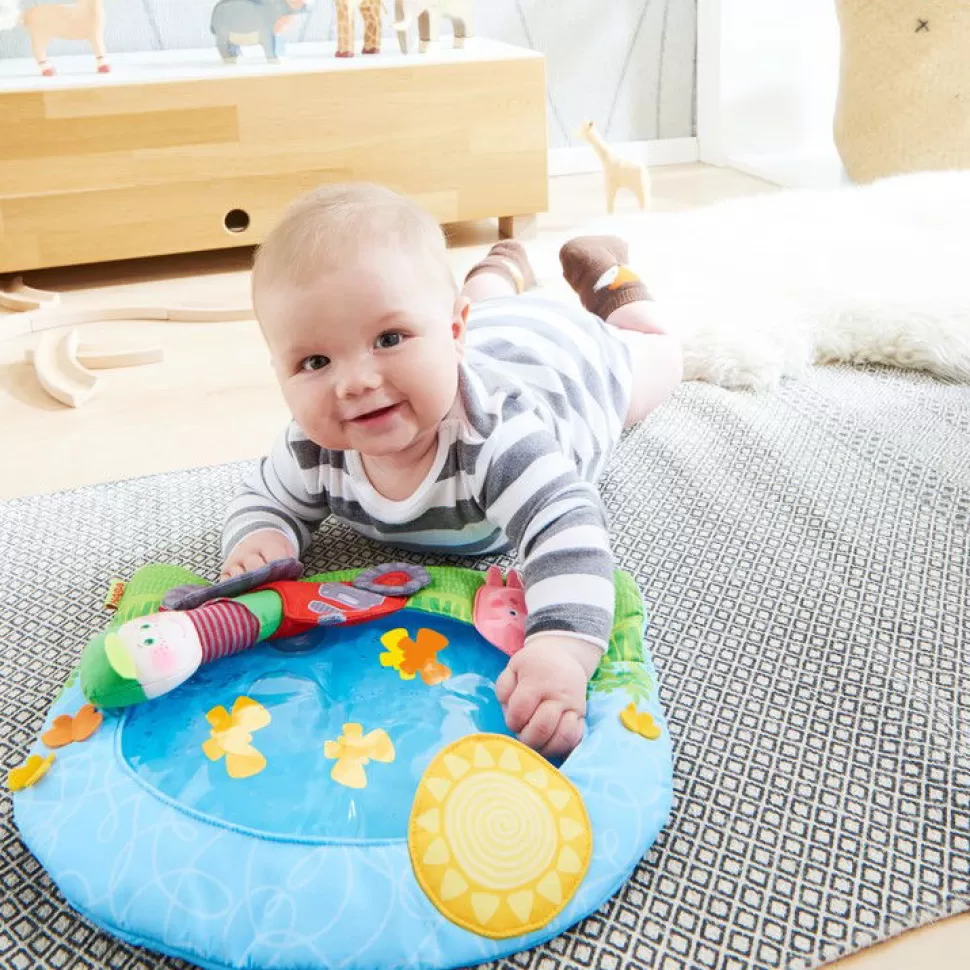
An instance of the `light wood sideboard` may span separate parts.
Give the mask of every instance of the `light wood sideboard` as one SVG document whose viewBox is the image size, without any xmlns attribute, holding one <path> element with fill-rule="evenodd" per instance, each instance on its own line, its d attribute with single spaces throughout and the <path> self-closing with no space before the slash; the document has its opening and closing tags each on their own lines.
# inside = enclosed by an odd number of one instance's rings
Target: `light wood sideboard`
<svg viewBox="0 0 970 970">
<path fill-rule="evenodd" d="M 223 65 L 214 50 L 114 55 L 110 75 L 96 75 L 90 57 L 58 58 L 58 77 L 41 78 L 33 61 L 0 61 L 0 273 L 259 243 L 289 200 L 318 184 L 349 179 L 377 180 L 414 197 L 442 223 L 497 217 L 505 235 L 546 209 L 548 184 L 545 65 L 542 54 L 474 37 L 463 50 L 443 49 L 405 55 L 386 44 L 382 54 L 336 60 L 331 44 L 293 44 L 284 63 L 269 66 L 257 49 L 233 66 Z"/>
</svg>

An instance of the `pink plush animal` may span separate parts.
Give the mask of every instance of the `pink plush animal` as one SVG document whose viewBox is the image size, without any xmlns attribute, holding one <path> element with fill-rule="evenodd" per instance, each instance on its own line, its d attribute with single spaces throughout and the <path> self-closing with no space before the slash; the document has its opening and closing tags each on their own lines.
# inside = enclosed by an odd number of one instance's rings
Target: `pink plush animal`
<svg viewBox="0 0 970 970">
<path fill-rule="evenodd" d="M 527 612 L 523 585 L 519 574 L 514 570 L 510 570 L 507 576 L 507 586 L 503 579 L 501 571 L 497 566 L 491 566 L 487 572 L 485 585 L 479 588 L 475 597 L 473 611 L 474 626 L 483 637 L 510 657 L 524 646 L 526 616 Z"/>
</svg>

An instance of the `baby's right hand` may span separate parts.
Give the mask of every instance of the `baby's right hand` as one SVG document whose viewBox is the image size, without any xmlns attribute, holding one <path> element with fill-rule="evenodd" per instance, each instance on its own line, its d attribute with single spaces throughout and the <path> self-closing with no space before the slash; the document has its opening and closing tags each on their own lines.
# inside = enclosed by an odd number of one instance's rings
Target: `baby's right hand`
<svg viewBox="0 0 970 970">
<path fill-rule="evenodd" d="M 287 537 L 280 532 L 273 529 L 263 529 L 249 535 L 232 549 L 221 571 L 220 580 L 225 579 L 251 571 L 277 559 L 297 558 L 298 552 Z"/>
</svg>

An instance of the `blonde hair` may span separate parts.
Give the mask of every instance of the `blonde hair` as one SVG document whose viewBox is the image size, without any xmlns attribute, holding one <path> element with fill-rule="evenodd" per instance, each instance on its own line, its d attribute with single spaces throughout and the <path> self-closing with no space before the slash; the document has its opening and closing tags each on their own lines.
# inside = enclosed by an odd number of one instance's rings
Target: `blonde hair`
<svg viewBox="0 0 970 970">
<path fill-rule="evenodd" d="M 436 219 L 410 199 L 384 186 L 366 182 L 350 182 L 324 185 L 298 198 L 285 211 L 280 221 L 270 232 L 255 255 L 252 277 L 253 300 L 260 288 L 273 281 L 303 284 L 325 269 L 332 269 L 358 257 L 370 247 L 380 245 L 398 248 L 418 261 L 425 260 L 457 296 L 457 287 L 448 260 L 444 234 Z"/>
</svg>

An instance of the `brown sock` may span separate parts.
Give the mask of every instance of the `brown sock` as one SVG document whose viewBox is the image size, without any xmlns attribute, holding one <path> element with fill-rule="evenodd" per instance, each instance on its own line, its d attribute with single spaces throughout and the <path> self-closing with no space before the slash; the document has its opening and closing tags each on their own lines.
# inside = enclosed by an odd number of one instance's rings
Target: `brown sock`
<svg viewBox="0 0 970 970">
<path fill-rule="evenodd" d="M 614 236 L 582 236 L 567 242 L 560 251 L 560 259 L 566 280 L 578 294 L 584 307 L 605 321 L 615 309 L 632 302 L 651 299 L 648 290 L 640 279 L 626 264 L 629 249 L 623 240 Z"/>
<path fill-rule="evenodd" d="M 487 256 L 473 267 L 464 278 L 466 282 L 480 272 L 494 272 L 511 281 L 518 294 L 535 286 L 536 279 L 523 246 L 515 240 L 502 240 L 491 248 Z"/>
</svg>

